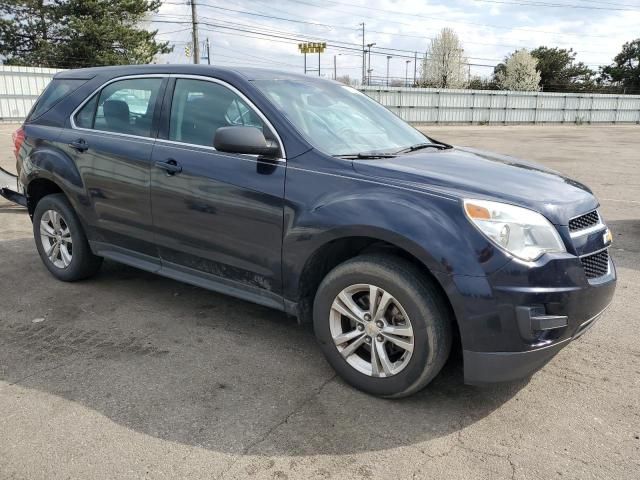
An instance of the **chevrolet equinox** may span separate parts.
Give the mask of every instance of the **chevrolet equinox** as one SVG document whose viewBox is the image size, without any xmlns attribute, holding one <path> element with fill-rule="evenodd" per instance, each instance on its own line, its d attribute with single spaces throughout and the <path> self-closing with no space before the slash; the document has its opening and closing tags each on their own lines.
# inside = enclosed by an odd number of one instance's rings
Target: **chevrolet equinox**
<svg viewBox="0 0 640 480">
<path fill-rule="evenodd" d="M 156 65 L 95 68 L 58 72 L 14 136 L 18 175 L 17 192 L 3 191 L 6 197 L 22 199 L 32 219 L 36 247 L 47 269 L 61 281 L 77 281 L 95 274 L 105 258 L 283 311 L 312 325 L 326 359 L 348 384 L 371 394 L 397 398 L 419 391 L 439 373 L 454 346 L 462 350 L 465 382 L 473 384 L 512 380 L 530 375 L 594 323 L 612 300 L 617 275 L 609 253 L 611 235 L 600 214 L 598 201 L 586 186 L 539 165 L 488 152 L 452 146 L 422 134 L 358 90 L 331 81 L 275 71 L 186 65 Z"/>
</svg>

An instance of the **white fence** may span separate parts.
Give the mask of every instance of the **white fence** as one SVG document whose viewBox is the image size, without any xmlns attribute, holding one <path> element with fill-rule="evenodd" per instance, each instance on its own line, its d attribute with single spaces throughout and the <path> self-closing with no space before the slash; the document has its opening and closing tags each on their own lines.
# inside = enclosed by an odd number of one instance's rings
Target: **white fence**
<svg viewBox="0 0 640 480">
<path fill-rule="evenodd" d="M 540 123 L 640 123 L 640 95 L 574 94 L 531 92 L 432 89 L 393 87 L 360 87 L 361 91 L 381 103 L 407 121 L 417 124 L 445 123 L 450 124 L 517 124 Z M 0 66 L 0 122 L 16 122 L 24 119 L 37 97 L 58 70 L 45 68 Z"/>
<path fill-rule="evenodd" d="M 419 124 L 445 123 L 450 124 L 517 124 L 542 123 L 640 123 L 640 95 L 578 94 L 500 91 L 438 89 L 392 87 L 360 87 L 361 91 L 381 103 L 408 122 Z"/>
<path fill-rule="evenodd" d="M 23 120 L 26 116 L 37 97 L 51 80 L 54 74 L 60 70 L 45 68 L 27 67 L 5 66 L 0 65 L 0 122 L 14 122 Z"/>
</svg>

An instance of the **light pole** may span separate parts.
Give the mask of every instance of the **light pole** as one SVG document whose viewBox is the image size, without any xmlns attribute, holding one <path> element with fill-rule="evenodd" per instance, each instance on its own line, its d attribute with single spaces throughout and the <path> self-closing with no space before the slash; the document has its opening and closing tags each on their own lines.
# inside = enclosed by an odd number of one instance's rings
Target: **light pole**
<svg viewBox="0 0 640 480">
<path fill-rule="evenodd" d="M 386 86 L 389 86 L 389 67 L 390 59 L 393 58 L 391 55 L 387 55 L 387 63 L 386 80 Z"/>
<path fill-rule="evenodd" d="M 406 60 L 405 75 L 405 87 L 408 87 L 408 68 L 409 64 L 413 61 L 409 60 Z"/>
<path fill-rule="evenodd" d="M 338 79 L 337 78 L 337 65 L 336 58 L 337 56 L 341 56 L 343 54 L 334 54 L 334 74 L 334 80 Z"/>
<path fill-rule="evenodd" d="M 370 85 L 371 79 L 371 71 L 372 73 L 370 62 L 371 52 L 371 48 L 377 44 L 375 43 L 371 43 L 367 44 L 368 57 L 367 76 L 367 84 Z"/>
</svg>

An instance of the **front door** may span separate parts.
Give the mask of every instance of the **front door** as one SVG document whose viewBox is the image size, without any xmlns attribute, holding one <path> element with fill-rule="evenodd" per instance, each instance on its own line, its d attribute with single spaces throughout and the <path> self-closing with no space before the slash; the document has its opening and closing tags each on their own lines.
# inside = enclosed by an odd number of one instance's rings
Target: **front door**
<svg viewBox="0 0 640 480">
<path fill-rule="evenodd" d="M 234 295 L 239 289 L 252 295 L 254 301 L 267 304 L 275 302 L 281 292 L 281 258 L 285 162 L 281 159 L 260 159 L 255 156 L 232 154 L 216 151 L 212 146 L 216 130 L 221 127 L 235 125 L 253 126 L 262 129 L 266 137 L 276 138 L 264 118 L 238 91 L 216 81 L 190 78 L 177 78 L 163 108 L 170 109 L 170 113 L 162 116 L 169 122 L 166 138 L 157 140 L 152 153 L 151 196 L 154 227 L 163 269 L 170 276 L 212 288 L 209 282 L 225 285 L 220 289 Z"/>
</svg>

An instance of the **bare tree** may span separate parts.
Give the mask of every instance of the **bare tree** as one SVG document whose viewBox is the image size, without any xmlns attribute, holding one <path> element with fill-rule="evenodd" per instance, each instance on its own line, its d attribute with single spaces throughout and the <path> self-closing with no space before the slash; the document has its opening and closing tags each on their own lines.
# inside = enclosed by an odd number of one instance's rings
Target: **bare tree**
<svg viewBox="0 0 640 480">
<path fill-rule="evenodd" d="M 518 91 L 538 91 L 541 77 L 541 73 L 536 70 L 538 60 L 531 55 L 525 48 L 514 52 L 507 58 L 504 64 L 499 65 L 496 69 L 495 79 L 502 89 Z"/>
<path fill-rule="evenodd" d="M 426 86 L 441 88 L 464 88 L 468 81 L 468 63 L 465 55 L 463 46 L 457 34 L 451 28 L 444 28 L 435 38 L 431 40 L 421 67 L 421 83 Z"/>
</svg>

